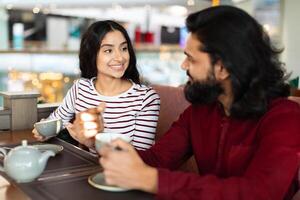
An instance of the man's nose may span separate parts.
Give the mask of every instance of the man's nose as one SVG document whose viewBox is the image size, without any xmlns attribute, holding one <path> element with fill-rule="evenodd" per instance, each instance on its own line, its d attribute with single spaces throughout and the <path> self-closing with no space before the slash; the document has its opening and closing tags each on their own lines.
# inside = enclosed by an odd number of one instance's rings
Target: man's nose
<svg viewBox="0 0 300 200">
<path fill-rule="evenodd" d="M 181 67 L 183 70 L 187 70 L 188 68 L 188 66 L 185 58 L 181 65 Z"/>
</svg>

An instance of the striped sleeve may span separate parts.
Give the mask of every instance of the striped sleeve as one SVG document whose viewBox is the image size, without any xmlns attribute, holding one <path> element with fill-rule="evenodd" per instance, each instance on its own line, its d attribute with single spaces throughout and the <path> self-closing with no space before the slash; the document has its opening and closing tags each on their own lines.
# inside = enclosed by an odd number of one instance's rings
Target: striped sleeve
<svg viewBox="0 0 300 200">
<path fill-rule="evenodd" d="M 146 93 L 142 103 L 141 111 L 137 113 L 136 118 L 136 123 L 132 144 L 136 149 L 143 150 L 149 149 L 154 143 L 155 138 L 156 128 L 158 120 L 160 108 L 160 99 L 158 94 L 151 88 L 149 88 Z"/>
<path fill-rule="evenodd" d="M 74 116 L 75 114 L 75 102 L 77 98 L 77 94 L 79 81 L 77 79 L 73 85 L 68 91 L 66 95 L 63 100 L 62 104 L 52 113 L 50 115 L 48 118 L 49 119 L 53 119 L 55 118 L 62 119 L 64 127 L 65 126 L 66 126 Z"/>
</svg>

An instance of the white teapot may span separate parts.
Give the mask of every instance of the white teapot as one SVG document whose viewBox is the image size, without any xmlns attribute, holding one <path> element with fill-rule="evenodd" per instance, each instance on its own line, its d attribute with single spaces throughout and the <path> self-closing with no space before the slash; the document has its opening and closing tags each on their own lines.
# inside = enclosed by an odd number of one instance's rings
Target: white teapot
<svg viewBox="0 0 300 200">
<path fill-rule="evenodd" d="M 16 181 L 22 183 L 27 182 L 31 182 L 41 174 L 44 170 L 49 157 L 55 155 L 55 153 L 49 150 L 42 153 L 35 147 L 27 145 L 27 140 L 23 140 L 21 146 L 18 146 L 12 149 L 8 154 L 4 148 L 0 148 L 0 153 L 4 154 L 4 167 L 0 166 L 0 171 L 4 171 L 7 175 Z"/>
</svg>

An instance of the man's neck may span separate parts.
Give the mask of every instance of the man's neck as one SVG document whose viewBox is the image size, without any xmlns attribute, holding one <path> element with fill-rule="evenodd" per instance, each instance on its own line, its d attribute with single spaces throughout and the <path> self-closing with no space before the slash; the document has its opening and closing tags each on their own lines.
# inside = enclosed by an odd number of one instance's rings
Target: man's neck
<svg viewBox="0 0 300 200">
<path fill-rule="evenodd" d="M 229 82 L 225 82 L 223 85 L 222 83 L 224 91 L 223 94 L 221 94 L 218 98 L 219 102 L 223 105 L 224 113 L 225 111 L 226 116 L 230 116 L 230 111 L 233 101 L 233 96 L 234 98 L 231 85 Z"/>
<path fill-rule="evenodd" d="M 228 97 L 230 96 L 224 95 L 220 95 L 218 99 L 221 104 L 222 104 L 224 111 L 226 115 L 226 116 L 230 116 L 230 111 L 232 102 L 232 98 Z"/>
</svg>

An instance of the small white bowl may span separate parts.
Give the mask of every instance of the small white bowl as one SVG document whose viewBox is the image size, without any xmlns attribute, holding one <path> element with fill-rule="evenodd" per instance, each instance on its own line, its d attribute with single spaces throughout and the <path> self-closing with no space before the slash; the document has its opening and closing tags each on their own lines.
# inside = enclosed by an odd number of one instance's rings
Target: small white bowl
<svg viewBox="0 0 300 200">
<path fill-rule="evenodd" d="M 38 133 L 46 138 L 55 136 L 59 133 L 62 128 L 62 120 L 60 119 L 52 119 L 50 120 L 46 120 L 35 123 L 34 126 Z"/>
</svg>

